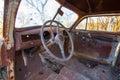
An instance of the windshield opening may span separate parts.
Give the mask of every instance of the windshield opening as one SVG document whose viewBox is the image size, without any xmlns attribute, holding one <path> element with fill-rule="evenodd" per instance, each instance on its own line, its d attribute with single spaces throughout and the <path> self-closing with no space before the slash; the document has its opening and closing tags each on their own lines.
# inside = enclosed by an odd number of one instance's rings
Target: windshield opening
<svg viewBox="0 0 120 80">
<path fill-rule="evenodd" d="M 33 2 L 32 0 L 22 0 L 18 10 L 16 20 L 15 27 L 18 28 L 31 27 L 35 26 L 42 25 L 48 20 L 52 20 L 55 15 L 56 14 L 58 9 L 61 5 L 54 0 L 37 0 Z M 77 20 L 78 16 L 76 13 L 64 7 L 62 7 L 61 10 L 63 11 L 63 15 L 62 16 L 58 15 L 56 16 L 55 20 L 59 21 L 60 22 L 66 27 L 68 28 Z"/>
</svg>

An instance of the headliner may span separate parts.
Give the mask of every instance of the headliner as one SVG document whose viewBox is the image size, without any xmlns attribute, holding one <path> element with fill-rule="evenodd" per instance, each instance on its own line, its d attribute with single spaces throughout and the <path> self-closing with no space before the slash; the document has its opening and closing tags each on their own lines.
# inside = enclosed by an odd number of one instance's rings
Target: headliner
<svg viewBox="0 0 120 80">
<path fill-rule="evenodd" d="M 85 13 L 112 13 L 110 12 L 114 13 L 112 12 L 116 13 L 114 12 L 120 12 L 120 0 L 64 0 L 65 2 L 63 5 L 66 6 L 66 4 L 65 3 L 71 4 L 70 5 L 75 7 L 76 8 L 80 10 L 78 11 L 81 11 Z M 63 3 L 63 1 L 61 0 L 57 0 L 61 3 Z"/>
</svg>

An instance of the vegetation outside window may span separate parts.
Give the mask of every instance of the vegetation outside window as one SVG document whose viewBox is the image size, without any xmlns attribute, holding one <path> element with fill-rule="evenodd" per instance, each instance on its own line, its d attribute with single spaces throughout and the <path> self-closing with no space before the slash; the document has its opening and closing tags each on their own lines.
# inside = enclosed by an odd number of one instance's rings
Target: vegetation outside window
<svg viewBox="0 0 120 80">
<path fill-rule="evenodd" d="M 76 28 L 77 29 L 81 29 L 82 31 L 83 27 L 85 30 L 85 26 L 87 23 L 87 27 L 86 30 L 102 31 L 115 32 L 119 32 L 120 30 L 120 16 L 102 16 L 98 17 L 88 17 L 87 19 L 89 20 L 85 22 L 86 18 L 84 20 L 80 22 Z"/>
<path fill-rule="evenodd" d="M 3 37 L 3 19 L 4 7 L 4 0 L 0 0 L 0 39 L 4 38 Z"/>
</svg>

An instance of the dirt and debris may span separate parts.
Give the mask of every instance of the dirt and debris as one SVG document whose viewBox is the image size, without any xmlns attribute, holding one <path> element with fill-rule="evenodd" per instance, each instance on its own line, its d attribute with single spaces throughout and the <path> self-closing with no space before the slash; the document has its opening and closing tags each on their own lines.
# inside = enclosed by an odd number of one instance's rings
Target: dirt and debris
<svg viewBox="0 0 120 80">
<path fill-rule="evenodd" d="M 45 62 L 42 61 L 39 55 L 40 54 L 36 54 L 32 57 L 28 54 L 26 52 L 26 56 L 28 60 L 28 64 L 26 67 L 24 64 L 24 60 L 23 62 L 22 56 L 19 52 L 16 56 L 17 60 L 15 62 L 16 79 L 14 80 L 40 80 L 38 79 L 45 80 L 120 80 L 120 70 L 116 68 L 112 67 L 111 67 L 108 65 L 101 64 L 94 61 L 91 61 L 83 58 L 79 58 L 74 56 L 68 61 L 64 62 L 60 62 L 55 60 L 49 56 L 44 53 L 43 57 Z M 7 68 L 5 67 L 0 67 L 0 80 L 7 80 Z"/>
<path fill-rule="evenodd" d="M 52 61 L 51 59 L 47 59 L 47 58 L 45 58 L 45 63 L 42 62 L 40 58 L 39 55 L 36 55 L 34 57 L 30 58 L 30 57 L 28 57 L 28 65 L 27 66 L 24 66 L 24 64 L 23 61 L 21 61 L 22 60 L 22 56 L 19 55 L 17 55 L 17 61 L 16 61 L 16 66 L 17 68 L 16 68 L 16 80 L 38 80 L 38 79 L 41 79 L 41 80 L 120 80 L 120 76 L 119 75 L 120 75 L 120 71 L 119 70 L 109 66 L 109 65 L 103 65 L 103 64 L 95 63 L 95 65 L 94 65 L 94 62 L 88 61 L 85 60 L 86 63 L 84 63 L 84 59 L 82 59 L 82 62 L 79 60 L 79 58 L 73 57 L 72 59 L 66 62 L 60 62 L 60 63 L 59 62 L 55 62 L 55 60 Z M 87 63 L 87 65 L 90 65 L 90 66 L 86 66 L 86 63 Z M 92 66 L 91 65 L 92 64 Z"/>
</svg>

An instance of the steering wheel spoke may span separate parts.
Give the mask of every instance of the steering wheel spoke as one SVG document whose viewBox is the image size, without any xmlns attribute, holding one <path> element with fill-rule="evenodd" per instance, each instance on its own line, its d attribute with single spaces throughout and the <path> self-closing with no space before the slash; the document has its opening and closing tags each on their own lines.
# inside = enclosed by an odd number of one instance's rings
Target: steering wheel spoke
<svg viewBox="0 0 120 80">
<path fill-rule="evenodd" d="M 46 42 L 46 45 L 49 46 L 56 43 L 55 42 L 52 38 Z"/>
<path fill-rule="evenodd" d="M 59 25 L 58 23 L 57 26 L 56 31 L 58 35 L 60 32 Z"/>
<path fill-rule="evenodd" d="M 61 51 L 62 58 L 65 59 L 66 58 L 64 48 L 64 43 L 62 46 L 59 42 L 59 46 Z"/>
<path fill-rule="evenodd" d="M 54 41 L 56 42 L 56 45 L 57 43 L 61 51 L 62 57 L 65 58 L 65 54 L 64 51 L 65 53 L 64 48 L 64 40 L 63 42 L 58 40 Z"/>
<path fill-rule="evenodd" d="M 66 57 L 64 51 L 61 51 L 62 57 L 64 60 Z"/>
</svg>

